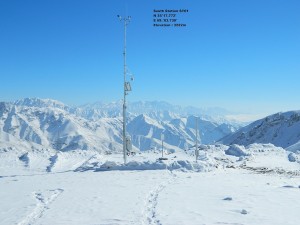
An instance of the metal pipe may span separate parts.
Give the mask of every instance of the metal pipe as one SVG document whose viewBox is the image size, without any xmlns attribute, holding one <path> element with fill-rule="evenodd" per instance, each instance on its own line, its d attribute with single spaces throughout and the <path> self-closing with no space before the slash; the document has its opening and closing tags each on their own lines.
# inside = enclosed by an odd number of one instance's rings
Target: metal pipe
<svg viewBox="0 0 300 225">
<path fill-rule="evenodd" d="M 197 162 L 199 154 L 198 145 L 198 117 L 196 117 L 196 141 L 195 145 L 196 149 L 195 150 L 196 162 Z"/>
<path fill-rule="evenodd" d="M 123 103 L 123 153 L 124 163 L 125 165 L 127 161 L 126 146 L 126 91 L 125 87 L 126 77 L 126 27 L 127 25 L 126 18 L 124 18 L 124 50 L 123 54 L 124 58 L 124 82 L 123 86 L 124 90 Z"/>
</svg>

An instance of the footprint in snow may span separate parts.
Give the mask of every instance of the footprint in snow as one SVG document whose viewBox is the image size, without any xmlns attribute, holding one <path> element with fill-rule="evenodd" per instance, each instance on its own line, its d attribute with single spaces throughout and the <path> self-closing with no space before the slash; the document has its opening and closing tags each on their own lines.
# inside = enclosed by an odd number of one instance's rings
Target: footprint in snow
<svg viewBox="0 0 300 225">
<path fill-rule="evenodd" d="M 294 186 L 290 185 L 285 185 L 281 187 L 285 188 L 296 188 Z"/>
<path fill-rule="evenodd" d="M 241 211 L 241 214 L 245 215 L 249 213 L 244 209 Z"/>
</svg>

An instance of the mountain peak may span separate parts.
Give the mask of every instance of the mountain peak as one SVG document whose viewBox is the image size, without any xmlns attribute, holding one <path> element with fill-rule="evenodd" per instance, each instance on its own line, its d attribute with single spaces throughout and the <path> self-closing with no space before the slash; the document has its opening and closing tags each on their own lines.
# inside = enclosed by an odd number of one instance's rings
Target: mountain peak
<svg viewBox="0 0 300 225">
<path fill-rule="evenodd" d="M 21 99 L 14 102 L 14 105 L 20 106 L 33 107 L 43 108 L 48 107 L 55 108 L 64 109 L 64 110 L 68 108 L 68 106 L 67 106 L 61 102 L 56 100 L 50 99 L 32 98 L 23 98 L 25 99 Z"/>
</svg>

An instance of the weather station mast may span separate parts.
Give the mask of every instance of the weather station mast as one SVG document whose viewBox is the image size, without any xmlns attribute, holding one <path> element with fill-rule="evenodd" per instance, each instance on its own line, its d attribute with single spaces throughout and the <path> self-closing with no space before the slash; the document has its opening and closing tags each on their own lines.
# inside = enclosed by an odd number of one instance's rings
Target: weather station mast
<svg viewBox="0 0 300 225">
<path fill-rule="evenodd" d="M 126 107 L 127 109 L 126 102 L 126 95 L 128 95 L 131 90 L 131 85 L 129 81 L 127 81 L 126 77 L 128 73 L 128 71 L 126 61 L 126 37 L 127 27 L 131 20 L 131 18 L 130 16 L 122 18 L 119 14 L 117 17 L 118 17 L 120 21 L 124 22 L 124 49 L 123 53 L 124 61 L 124 83 L 123 88 L 124 90 L 123 95 L 124 93 L 123 100 L 123 130 L 122 134 L 123 138 L 123 152 L 124 164 L 128 163 L 127 162 L 127 153 L 128 155 L 131 153 L 132 149 L 131 139 L 129 135 L 126 135 Z M 133 77 L 131 77 L 131 81 L 133 81 Z"/>
</svg>

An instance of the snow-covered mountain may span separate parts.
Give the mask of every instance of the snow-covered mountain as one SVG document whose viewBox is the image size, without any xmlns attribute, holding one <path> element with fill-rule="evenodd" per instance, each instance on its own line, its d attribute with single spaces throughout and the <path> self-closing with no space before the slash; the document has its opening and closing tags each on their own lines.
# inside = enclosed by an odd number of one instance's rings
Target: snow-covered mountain
<svg viewBox="0 0 300 225">
<path fill-rule="evenodd" d="M 133 119 L 128 125 L 128 131 L 132 136 L 134 145 L 143 150 L 154 148 L 160 148 L 161 143 L 160 139 L 163 132 L 164 134 L 164 141 L 168 144 L 175 146 L 182 149 L 187 149 L 195 144 L 196 132 L 196 120 L 195 116 L 191 116 L 180 118 L 174 119 L 169 122 L 159 122 L 152 118 L 143 114 Z M 201 118 L 198 121 L 199 136 L 198 134 L 199 141 L 203 144 L 213 143 L 217 140 L 227 135 L 227 134 L 235 132 L 237 128 L 229 124 L 220 124 Z"/>
<path fill-rule="evenodd" d="M 277 146 L 285 148 L 291 147 L 289 150 L 296 151 L 297 149 L 300 150 L 300 134 L 300 111 L 289 111 L 291 112 L 280 113 L 274 114 L 252 123 L 247 126 L 242 128 L 234 134 L 226 136 L 219 141 L 225 144 L 231 144 L 248 145 L 254 143 L 271 143 Z"/>
<path fill-rule="evenodd" d="M 56 100 L 50 99 L 31 98 L 30 98 L 23 98 L 25 99 L 21 99 L 14 102 L 14 105 L 18 106 L 33 107 L 43 108 L 47 107 L 48 108 L 56 108 L 68 111 L 69 109 L 69 107 L 64 104 L 63 103 Z"/>
<path fill-rule="evenodd" d="M 27 98 L 10 103 L 4 102 L 0 103 L 0 123 L 1 137 L 11 137 L 9 138 L 0 138 L 0 146 L 4 146 L 4 142 L 14 143 L 33 143 L 48 148 L 64 151 L 78 149 L 89 150 L 112 151 L 122 151 L 122 119 L 121 114 L 122 106 L 122 102 L 118 102 L 104 105 L 99 103 L 87 105 L 83 107 L 69 107 L 58 101 L 49 99 Z M 165 135 L 165 146 L 169 149 L 187 149 L 194 145 L 195 135 L 195 117 L 176 114 L 181 111 L 174 106 L 175 113 L 166 110 L 172 108 L 170 104 L 162 102 L 139 102 L 131 104 L 133 112 L 130 112 L 128 117 L 127 132 L 131 135 L 134 146 L 141 150 L 147 150 L 153 148 L 159 148 L 161 144 L 161 135 L 163 131 Z M 212 143 L 221 138 L 236 131 L 237 126 L 226 123 L 221 123 L 214 121 L 210 121 L 206 115 L 199 118 L 199 138 L 203 144 L 207 144 Z M 18 144 L 14 145 L 18 148 Z"/>
<path fill-rule="evenodd" d="M 121 148 L 120 142 L 121 138 L 118 130 L 121 129 L 121 121 L 117 118 L 104 118 L 100 120 L 91 122 L 84 118 L 76 116 L 63 109 L 69 109 L 61 103 L 56 104 L 52 104 L 57 102 L 50 100 L 35 99 L 32 101 L 18 101 L 15 103 L 0 103 L 0 128 L 2 132 L 1 135 L 7 133 L 20 140 L 35 143 L 49 148 L 53 148 L 57 150 L 90 149 L 96 149 L 100 150 L 109 148 L 109 144 L 113 142 L 115 146 Z M 35 100 L 39 103 L 37 104 L 33 104 Z"/>
</svg>

